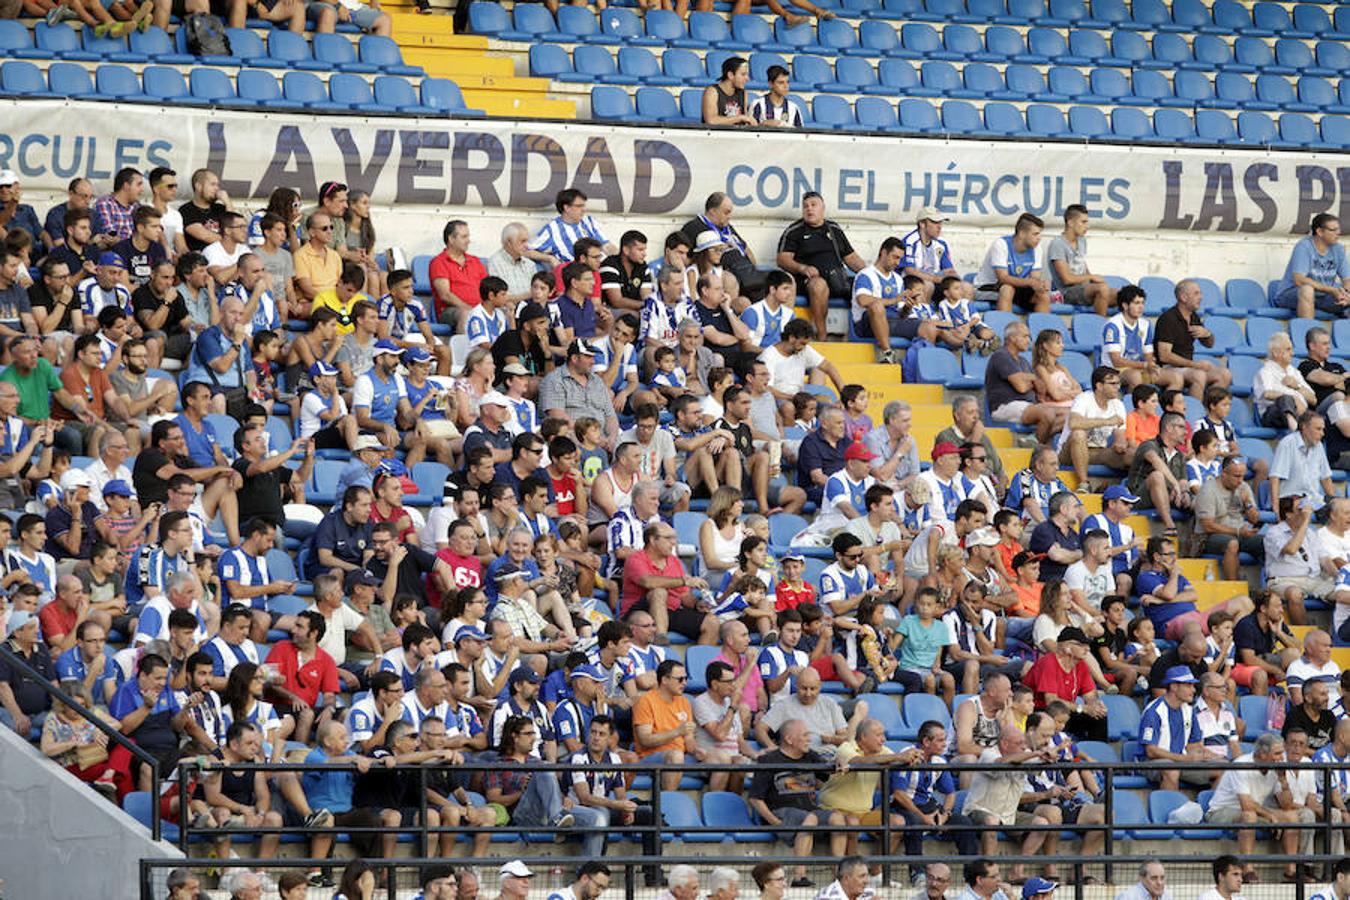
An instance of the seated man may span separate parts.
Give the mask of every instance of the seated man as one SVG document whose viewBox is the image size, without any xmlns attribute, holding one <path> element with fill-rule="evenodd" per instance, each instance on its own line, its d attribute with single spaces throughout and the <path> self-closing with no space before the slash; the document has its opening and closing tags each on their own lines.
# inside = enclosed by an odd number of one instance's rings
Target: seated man
<svg viewBox="0 0 1350 900">
<path fill-rule="evenodd" d="M 899 363 L 899 354 L 891 346 L 892 336 L 913 340 L 918 336 L 932 344 L 936 341 L 938 325 L 934 319 L 909 314 L 916 300 L 922 302 L 922 281 L 915 276 L 915 293 L 911 296 L 904 277 L 899 271 L 904 251 L 902 240 L 891 236 L 882 242 L 876 262 L 860 271 L 854 280 L 850 315 L 857 335 L 875 339 L 879 350 L 878 361 L 882 363 Z"/>
<path fill-rule="evenodd" d="M 352 409 L 360 429 L 376 435 L 384 446 L 393 449 L 401 447 L 409 451 L 404 464 L 410 469 L 425 456 L 425 439 L 414 430 L 415 421 L 404 380 L 396 372 L 400 362 L 401 349 L 394 342 L 380 340 L 374 344 L 374 365 L 371 370 L 356 378 L 352 396 Z"/>
<path fill-rule="evenodd" d="M 1044 826 L 1050 824 L 1051 818 L 1059 819 L 1059 812 L 1043 804 L 1028 812 L 1019 810 L 1020 801 L 1026 790 L 1026 772 L 1014 770 L 976 771 L 973 775 L 961 812 L 977 825 L 986 826 L 987 830 L 980 832 L 982 851 L 986 857 L 997 854 L 1000 829 L 1010 829 L 1016 826 Z M 1056 755 L 1052 749 L 1030 750 L 1023 730 L 1012 723 L 1000 724 L 997 744 L 984 749 L 979 758 L 980 763 L 1014 766 L 1055 761 Z M 1058 839 L 1058 831 L 1031 831 L 1022 839 L 1021 855 L 1034 856 L 1051 837 Z M 1025 866 L 1017 863 L 1010 872 L 1010 879 L 1025 878 Z"/>
<path fill-rule="evenodd" d="M 1028 793 L 1023 794 L 1019 807 L 1022 812 L 1042 816 L 1052 823 L 1088 826 L 1105 824 L 1105 806 L 1091 800 L 1097 785 L 1083 772 L 1046 769 L 1032 769 L 1027 776 Z M 1076 757 L 1074 746 L 1066 734 L 1057 733 L 1055 716 L 1048 710 L 1028 715 L 1026 731 L 1028 748 L 1034 751 L 1049 752 L 1055 762 L 1075 761 Z M 1100 852 L 1105 842 L 1105 831 L 1094 830 L 1083 833 L 1081 855 L 1091 857 Z M 1056 835 L 1051 831 L 1045 841 L 1045 855 L 1054 857 L 1057 847 Z M 1043 873 L 1046 878 L 1055 878 L 1055 871 L 1048 865 Z M 1084 883 L 1090 883 L 1095 879 L 1085 874 Z"/>
<path fill-rule="evenodd" d="M 1192 397 L 1202 399 L 1208 386 L 1228 387 L 1232 381 L 1232 372 L 1214 360 L 1195 360 L 1194 345 L 1197 340 L 1206 348 L 1214 347 L 1214 336 L 1204 325 L 1198 312 L 1203 298 L 1200 286 L 1188 278 L 1176 283 L 1174 290 L 1176 305 L 1160 315 L 1155 325 L 1154 347 L 1157 360 L 1166 370 L 1178 372 Z"/>
<path fill-rule="evenodd" d="M 1035 427 L 1038 443 L 1049 444 L 1052 435 L 1062 432 L 1069 413 L 1068 408 L 1045 405 L 1036 403 L 1035 378 L 1030 361 L 1022 357 L 1031 347 L 1030 333 L 1024 322 L 1014 321 L 1004 329 L 1004 346 L 991 355 L 985 372 L 984 384 L 989 415 L 994 422 Z"/>
<path fill-rule="evenodd" d="M 1232 769 L 1224 772 L 1217 785 L 1205 816 L 1205 821 L 1216 824 L 1243 824 L 1237 833 L 1238 852 L 1240 857 L 1247 858 L 1255 854 L 1256 825 L 1263 823 L 1276 829 L 1285 824 L 1313 824 L 1317 820 L 1312 810 L 1306 807 L 1295 808 L 1289 790 L 1286 772 L 1269 769 Z M 1235 762 L 1275 763 L 1284 761 L 1284 740 L 1278 734 L 1266 733 L 1256 739 L 1253 751 L 1238 757 Z M 1280 852 L 1293 857 L 1298 850 L 1301 836 L 1305 834 L 1311 839 L 1312 832 L 1287 829 L 1282 832 Z M 1255 881 L 1257 877 L 1255 866 L 1249 863 L 1244 868 L 1244 880 Z M 1284 866 L 1286 880 L 1292 880 L 1297 872 L 1297 863 L 1291 862 Z"/>
<path fill-rule="evenodd" d="M 976 300 L 995 302 L 999 311 L 1012 312 L 1014 304 L 1023 312 L 1049 312 L 1051 303 L 1050 286 L 1038 262 L 1037 250 L 1045 223 L 1038 217 L 1024 212 L 1016 221 L 1012 235 L 999 238 L 992 242 L 986 253 L 976 279 Z"/>
<path fill-rule="evenodd" d="M 1296 496 L 1280 497 L 1278 505 L 1280 521 L 1266 529 L 1261 556 L 1264 560 L 1267 589 L 1280 595 L 1293 625 L 1307 625 L 1305 598 L 1330 598 L 1336 590 L 1335 575 L 1337 568 L 1334 558 L 1323 552 L 1319 532 L 1312 527 L 1313 510 L 1304 503 L 1304 498 Z"/>
<path fill-rule="evenodd" d="M 656 687 L 640 696 L 633 710 L 634 744 L 639 758 L 653 763 L 664 762 L 681 766 L 689 757 L 702 763 L 708 753 L 695 739 L 697 727 L 690 702 L 683 694 L 688 680 L 684 664 L 675 660 L 665 660 L 658 666 Z M 682 776 L 677 770 L 662 773 L 662 788 L 675 791 Z"/>
<path fill-rule="evenodd" d="M 1161 417 L 1158 436 L 1141 444 L 1136 451 L 1126 483 L 1130 492 L 1140 498 L 1135 507 L 1140 510 L 1155 509 L 1158 513 L 1167 535 L 1176 535 L 1176 526 L 1172 510 L 1189 510 L 1192 505 L 1192 496 L 1186 485 L 1186 454 L 1183 448 L 1186 439 L 1187 427 L 1184 416 L 1169 411 Z"/>
<path fill-rule="evenodd" d="M 1260 558 L 1266 553 L 1260 531 L 1257 503 L 1251 488 L 1245 481 L 1247 470 L 1245 458 L 1240 456 L 1225 456 L 1222 462 L 1219 476 L 1205 481 L 1195 499 L 1194 509 L 1198 527 L 1197 532 L 1202 539 L 1201 552 L 1208 556 L 1222 554 L 1221 568 L 1225 580 L 1240 580 L 1240 552 Z"/>
<path fill-rule="evenodd" d="M 1121 375 L 1117 370 L 1107 366 L 1098 366 L 1091 374 L 1091 389 L 1080 394 L 1073 402 L 1063 431 L 1059 437 L 1059 462 L 1073 465 L 1078 484 L 1088 484 L 1089 465 L 1103 465 L 1117 469 L 1126 469 L 1133 457 L 1125 435 L 1125 408 L 1120 398 Z"/>
<path fill-rule="evenodd" d="M 1317 407 L 1317 396 L 1300 371 L 1292 364 L 1294 348 L 1288 334 L 1279 331 L 1268 338 L 1266 358 L 1254 379 L 1252 394 L 1259 425 L 1280 431 L 1291 432 L 1297 429 L 1299 416 L 1310 408 Z"/>
<path fill-rule="evenodd" d="M 1187 666 L 1177 666 L 1168 670 L 1161 684 L 1164 694 L 1148 703 L 1141 716 L 1138 737 L 1141 761 L 1166 760 L 1180 762 L 1202 761 L 1209 758 L 1205 751 L 1195 703 L 1197 679 Z M 1189 785 L 1207 786 L 1210 780 L 1207 772 L 1193 769 L 1181 770 L 1175 769 L 1159 770 L 1149 769 L 1144 773 L 1162 789 L 1177 790 L 1183 780 Z"/>
<path fill-rule="evenodd" d="M 898 813 L 890 812 L 890 805 L 884 801 L 880 807 L 874 805 L 880 782 L 881 771 L 854 771 L 849 768 L 850 764 L 868 767 L 890 764 L 910 765 L 921 761 L 921 751 L 911 748 L 897 753 L 888 749 L 885 738 L 885 726 L 877 719 L 866 719 L 857 728 L 856 737 L 840 745 L 836 758 L 838 767 L 820 791 L 819 801 L 823 809 L 842 813 L 848 825 L 880 825 L 883 816 L 889 816 L 891 826 L 904 825 L 904 818 Z M 846 853 L 856 852 L 859 834 L 851 831 L 846 838 Z M 893 831 L 891 853 L 898 849 L 901 835 Z"/>
<path fill-rule="evenodd" d="M 1350 263 L 1340 242 L 1340 219 L 1329 213 L 1320 213 L 1312 217 L 1308 234 L 1296 243 L 1274 298 L 1275 305 L 1296 311 L 1296 317 L 1312 319 L 1316 309 L 1342 318 L 1350 303 Z"/>
<path fill-rule="evenodd" d="M 718 621 L 689 589 L 707 590 L 707 583 L 701 578 L 688 576 L 681 561 L 675 553 L 676 537 L 674 528 L 664 523 L 655 523 L 644 528 L 644 548 L 630 555 L 624 563 L 621 614 L 625 616 L 634 609 L 641 609 L 650 613 L 656 621 L 658 644 L 671 629 L 699 643 L 710 645 L 716 643 L 719 625 Z"/>
<path fill-rule="evenodd" d="M 1287 669 L 1300 654 L 1297 648 L 1297 640 L 1284 622 L 1283 602 L 1279 594 L 1273 591 L 1262 591 L 1258 598 L 1255 610 L 1238 620 L 1234 632 L 1237 664 L 1233 669 L 1231 677 L 1236 684 L 1249 688 L 1253 694 L 1266 695 L 1270 684 L 1277 684 L 1285 680 Z"/>
<path fill-rule="evenodd" d="M 1018 512 L 1026 525 L 1033 528 L 1048 519 L 1051 498 L 1061 493 L 1073 493 L 1058 476 L 1058 464 L 1056 451 L 1051 446 L 1040 446 L 1033 451 L 1029 466 L 1012 477 L 1004 503 L 1005 507 Z"/>
</svg>

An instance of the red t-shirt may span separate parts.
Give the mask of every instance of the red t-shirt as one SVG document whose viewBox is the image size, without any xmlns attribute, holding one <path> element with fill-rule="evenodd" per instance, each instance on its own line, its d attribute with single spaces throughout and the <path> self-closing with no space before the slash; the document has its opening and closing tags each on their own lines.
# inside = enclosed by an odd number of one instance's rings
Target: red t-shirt
<svg viewBox="0 0 1350 900">
<path fill-rule="evenodd" d="M 453 260 L 443 251 L 433 258 L 429 265 L 429 278 L 434 284 L 437 279 L 446 279 L 449 284 L 449 291 L 470 307 L 480 305 L 479 284 L 488 274 L 484 265 L 478 257 L 466 253 L 464 265 Z M 445 307 L 439 296 L 434 296 L 435 313 L 438 319 Z"/>
<path fill-rule="evenodd" d="M 804 581 L 801 589 L 794 589 L 788 586 L 786 582 L 780 580 L 776 587 L 775 610 L 780 612 L 786 609 L 794 609 L 804 603 L 815 603 L 815 587 L 810 583 Z"/>
<path fill-rule="evenodd" d="M 559 516 L 566 516 L 571 515 L 576 511 L 575 500 L 577 485 L 575 475 L 569 473 L 559 478 L 553 477 L 550 473 L 550 478 L 552 482 L 557 510 Z"/>
<path fill-rule="evenodd" d="M 56 637 L 69 634 L 75 629 L 77 620 L 77 612 L 67 609 L 62 602 L 55 600 L 49 602 L 39 610 L 38 617 L 43 639 L 49 643 Z"/>
<path fill-rule="evenodd" d="M 1043 694 L 1052 694 L 1061 699 L 1071 703 L 1081 696 L 1097 690 L 1088 666 L 1085 661 L 1078 661 L 1072 669 L 1066 672 L 1060 664 L 1055 654 L 1046 654 L 1039 659 L 1021 680 L 1035 692 L 1035 707 L 1040 710 L 1046 705 Z"/>
<path fill-rule="evenodd" d="M 317 704 L 320 693 L 337 694 L 340 690 L 340 681 L 337 668 L 331 656 L 321 648 L 316 648 L 316 656 L 303 666 L 299 664 L 298 648 L 291 640 L 283 640 L 274 645 L 265 662 L 276 665 L 285 680 L 285 688 L 303 699 L 312 706 Z"/>
<path fill-rule="evenodd" d="M 460 556 L 454 553 L 448 547 L 437 551 L 437 558 L 447 563 L 452 571 L 452 582 L 456 588 L 473 587 L 481 587 L 483 583 L 481 562 L 476 556 Z M 428 603 L 438 609 L 442 604 L 442 596 L 434 583 L 435 579 L 427 579 Z"/>
<path fill-rule="evenodd" d="M 675 554 L 671 554 L 662 566 L 657 566 L 644 548 L 628 556 L 623 569 L 623 582 L 621 615 L 626 615 L 633 605 L 646 597 L 646 590 L 640 586 L 639 579 L 654 575 L 676 578 L 685 577 L 686 573 L 683 564 Z M 672 611 L 680 608 L 689 589 L 685 587 L 667 589 L 667 608 Z"/>
<path fill-rule="evenodd" d="M 65 388 L 73 395 L 84 400 L 92 413 L 100 420 L 105 418 L 104 395 L 113 391 L 108 375 L 103 369 L 92 369 L 87 383 L 78 370 L 77 364 L 73 362 L 68 364 L 60 371 L 60 379 Z M 59 402 L 51 405 L 53 418 L 64 421 L 70 421 L 76 417 Z"/>
<path fill-rule="evenodd" d="M 555 267 L 553 271 L 555 284 L 555 295 L 560 296 L 566 293 L 566 287 L 563 283 L 562 274 L 563 269 L 572 263 L 562 263 Z M 593 273 L 594 275 L 594 285 L 592 295 L 593 299 L 600 301 L 602 292 L 602 281 L 599 271 Z"/>
</svg>

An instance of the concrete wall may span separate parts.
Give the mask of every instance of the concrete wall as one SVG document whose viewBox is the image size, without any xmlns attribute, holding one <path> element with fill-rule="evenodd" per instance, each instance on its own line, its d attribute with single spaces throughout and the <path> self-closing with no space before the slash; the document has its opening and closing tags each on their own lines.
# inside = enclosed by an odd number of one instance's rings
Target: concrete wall
<svg viewBox="0 0 1350 900">
<path fill-rule="evenodd" d="M 46 760 L 33 748 L 8 729 L 0 728 L 0 796 L 4 811 L 0 816 L 0 879 L 4 880 L 3 896 L 17 898 L 94 897 L 132 898 L 137 896 L 138 861 L 145 857 L 168 858 L 182 857 L 176 847 L 150 840 L 149 831 L 67 772 Z"/>
</svg>

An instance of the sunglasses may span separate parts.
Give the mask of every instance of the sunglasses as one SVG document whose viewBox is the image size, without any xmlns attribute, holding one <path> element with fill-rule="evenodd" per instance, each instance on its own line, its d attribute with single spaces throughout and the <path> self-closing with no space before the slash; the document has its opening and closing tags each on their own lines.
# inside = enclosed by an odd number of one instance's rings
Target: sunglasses
<svg viewBox="0 0 1350 900">
<path fill-rule="evenodd" d="M 315 226 L 310 230 L 323 231 L 332 231 L 335 227 L 331 224 L 324 226 Z"/>
</svg>

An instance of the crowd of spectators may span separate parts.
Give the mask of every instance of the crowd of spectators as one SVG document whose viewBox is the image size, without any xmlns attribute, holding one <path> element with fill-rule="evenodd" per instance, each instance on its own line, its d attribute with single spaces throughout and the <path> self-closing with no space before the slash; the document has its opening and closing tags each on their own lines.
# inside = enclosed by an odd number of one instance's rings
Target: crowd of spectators
<svg viewBox="0 0 1350 900">
<path fill-rule="evenodd" d="M 1285 780 L 1222 769 L 1221 760 L 1290 761 L 1350 750 L 1329 632 L 1295 634 L 1313 598 L 1336 602 L 1333 634 L 1350 638 L 1350 501 L 1333 496 L 1324 421 L 1344 422 L 1344 372 L 1327 358 L 1325 329 L 1308 332 L 1309 358 L 1295 370 L 1288 338 L 1274 341 L 1256 385 L 1262 422 L 1285 433 L 1264 471 L 1236 453 L 1227 370 L 1193 355 L 1207 341 L 1197 284 L 1183 280 L 1156 328 L 1142 317 L 1142 291 L 1110 288 L 1086 268 L 1087 210 L 1071 205 L 1043 276 L 1036 252 L 1044 223 L 1028 214 L 991 246 L 973 286 L 955 276 L 938 209 L 864 258 L 811 192 L 766 273 L 735 226 L 732 200 L 718 192 L 648 260 L 648 236 L 630 229 L 612 241 L 578 189 L 559 191 L 554 219 L 502 229 L 500 251 L 480 260 L 465 220 L 447 222 L 421 298 L 411 272 L 373 265 L 370 200 L 326 181 L 312 209 L 283 187 L 250 219 L 205 168 L 191 174 L 192 198 L 175 209 L 176 172 L 121 170 L 101 198 L 82 178 L 47 216 L 10 216 L 1 264 L 0 489 L 19 516 L 0 519 L 5 601 L 0 618 L 9 649 L 172 770 L 183 757 L 213 759 L 175 819 L 198 827 L 311 828 L 310 855 L 323 859 L 343 826 L 362 855 L 391 856 L 398 831 L 421 825 L 419 779 L 393 764 L 431 764 L 426 825 L 477 828 L 468 852 L 485 855 L 493 828 L 580 830 L 585 855 L 602 856 L 610 826 L 649 824 L 653 811 L 618 773 L 553 771 L 547 764 L 701 763 L 709 789 L 735 791 L 798 852 L 855 853 L 859 826 L 925 825 L 969 855 L 996 853 L 999 829 L 1105 822 L 1097 778 L 1042 767 L 1091 757 L 1082 742 L 1106 740 L 1109 694 L 1139 698 L 1139 759 L 1214 762 L 1215 769 L 1151 769 L 1161 787 L 1214 785 L 1210 820 L 1236 825 L 1246 854 L 1261 823 L 1305 822 L 1323 808 L 1315 788 L 1291 796 Z M 992 421 L 1033 426 L 1039 443 L 1023 471 L 1005 470 L 974 395 L 959 395 L 934 446 L 919 446 L 909 405 L 892 400 L 871 419 L 867 394 L 814 348 L 832 298 L 848 297 L 855 332 L 876 339 L 881 362 L 899 362 L 891 336 L 989 354 L 984 401 Z M 150 788 L 149 769 L 15 667 L 0 662 L 0 721 L 111 798 Z M 1062 300 L 1108 312 L 1099 362 L 1085 390 L 1062 367 L 1063 336 L 1015 322 L 995 336 L 970 303 L 1033 311 Z M 1195 543 L 1238 578 L 1243 553 L 1264 558 L 1264 589 L 1201 608 L 1178 560 L 1193 518 Z M 1262 734 L 1243 756 L 1236 688 L 1258 696 L 1290 694 L 1282 734 Z M 896 700 L 880 690 L 933 695 L 950 714 L 921 722 L 912 748 L 886 742 Z M 1057 831 L 1021 832 L 1022 851 L 1046 855 L 1037 875 L 1013 866 L 1015 882 L 1057 879 Z M 423 459 L 445 466 L 428 511 L 407 502 Z M 968 777 L 903 768 L 951 760 L 1018 766 Z M 789 547 L 771 545 L 770 517 L 815 510 Z M 268 778 L 230 766 L 287 757 L 322 767 Z M 337 466 L 331 510 L 305 503 L 323 463 Z M 1119 471 L 1091 517 L 1082 505 L 1096 465 Z M 696 503 L 707 513 L 696 535 L 680 536 L 673 518 Z M 1136 535 L 1125 520 L 1148 509 L 1162 522 L 1158 536 Z M 696 667 L 670 648 L 672 639 L 709 648 Z M 1268 494 L 1279 521 L 1260 531 L 1257 496 Z M 1205 415 L 1188 424 L 1182 390 L 1204 401 Z M 917 856 L 922 836 L 911 831 L 893 846 Z M 451 354 L 443 330 L 465 337 L 465 359 Z M 1286 848 L 1305 848 L 1311 832 L 1284 831 Z M 1321 220 L 1314 252 L 1338 246 Z M 901 766 L 882 784 L 868 764 Z M 456 842 L 442 838 L 427 853 L 451 856 Z M 747 788 L 742 766 L 765 765 Z M 275 834 L 253 848 L 275 854 Z"/>
</svg>

